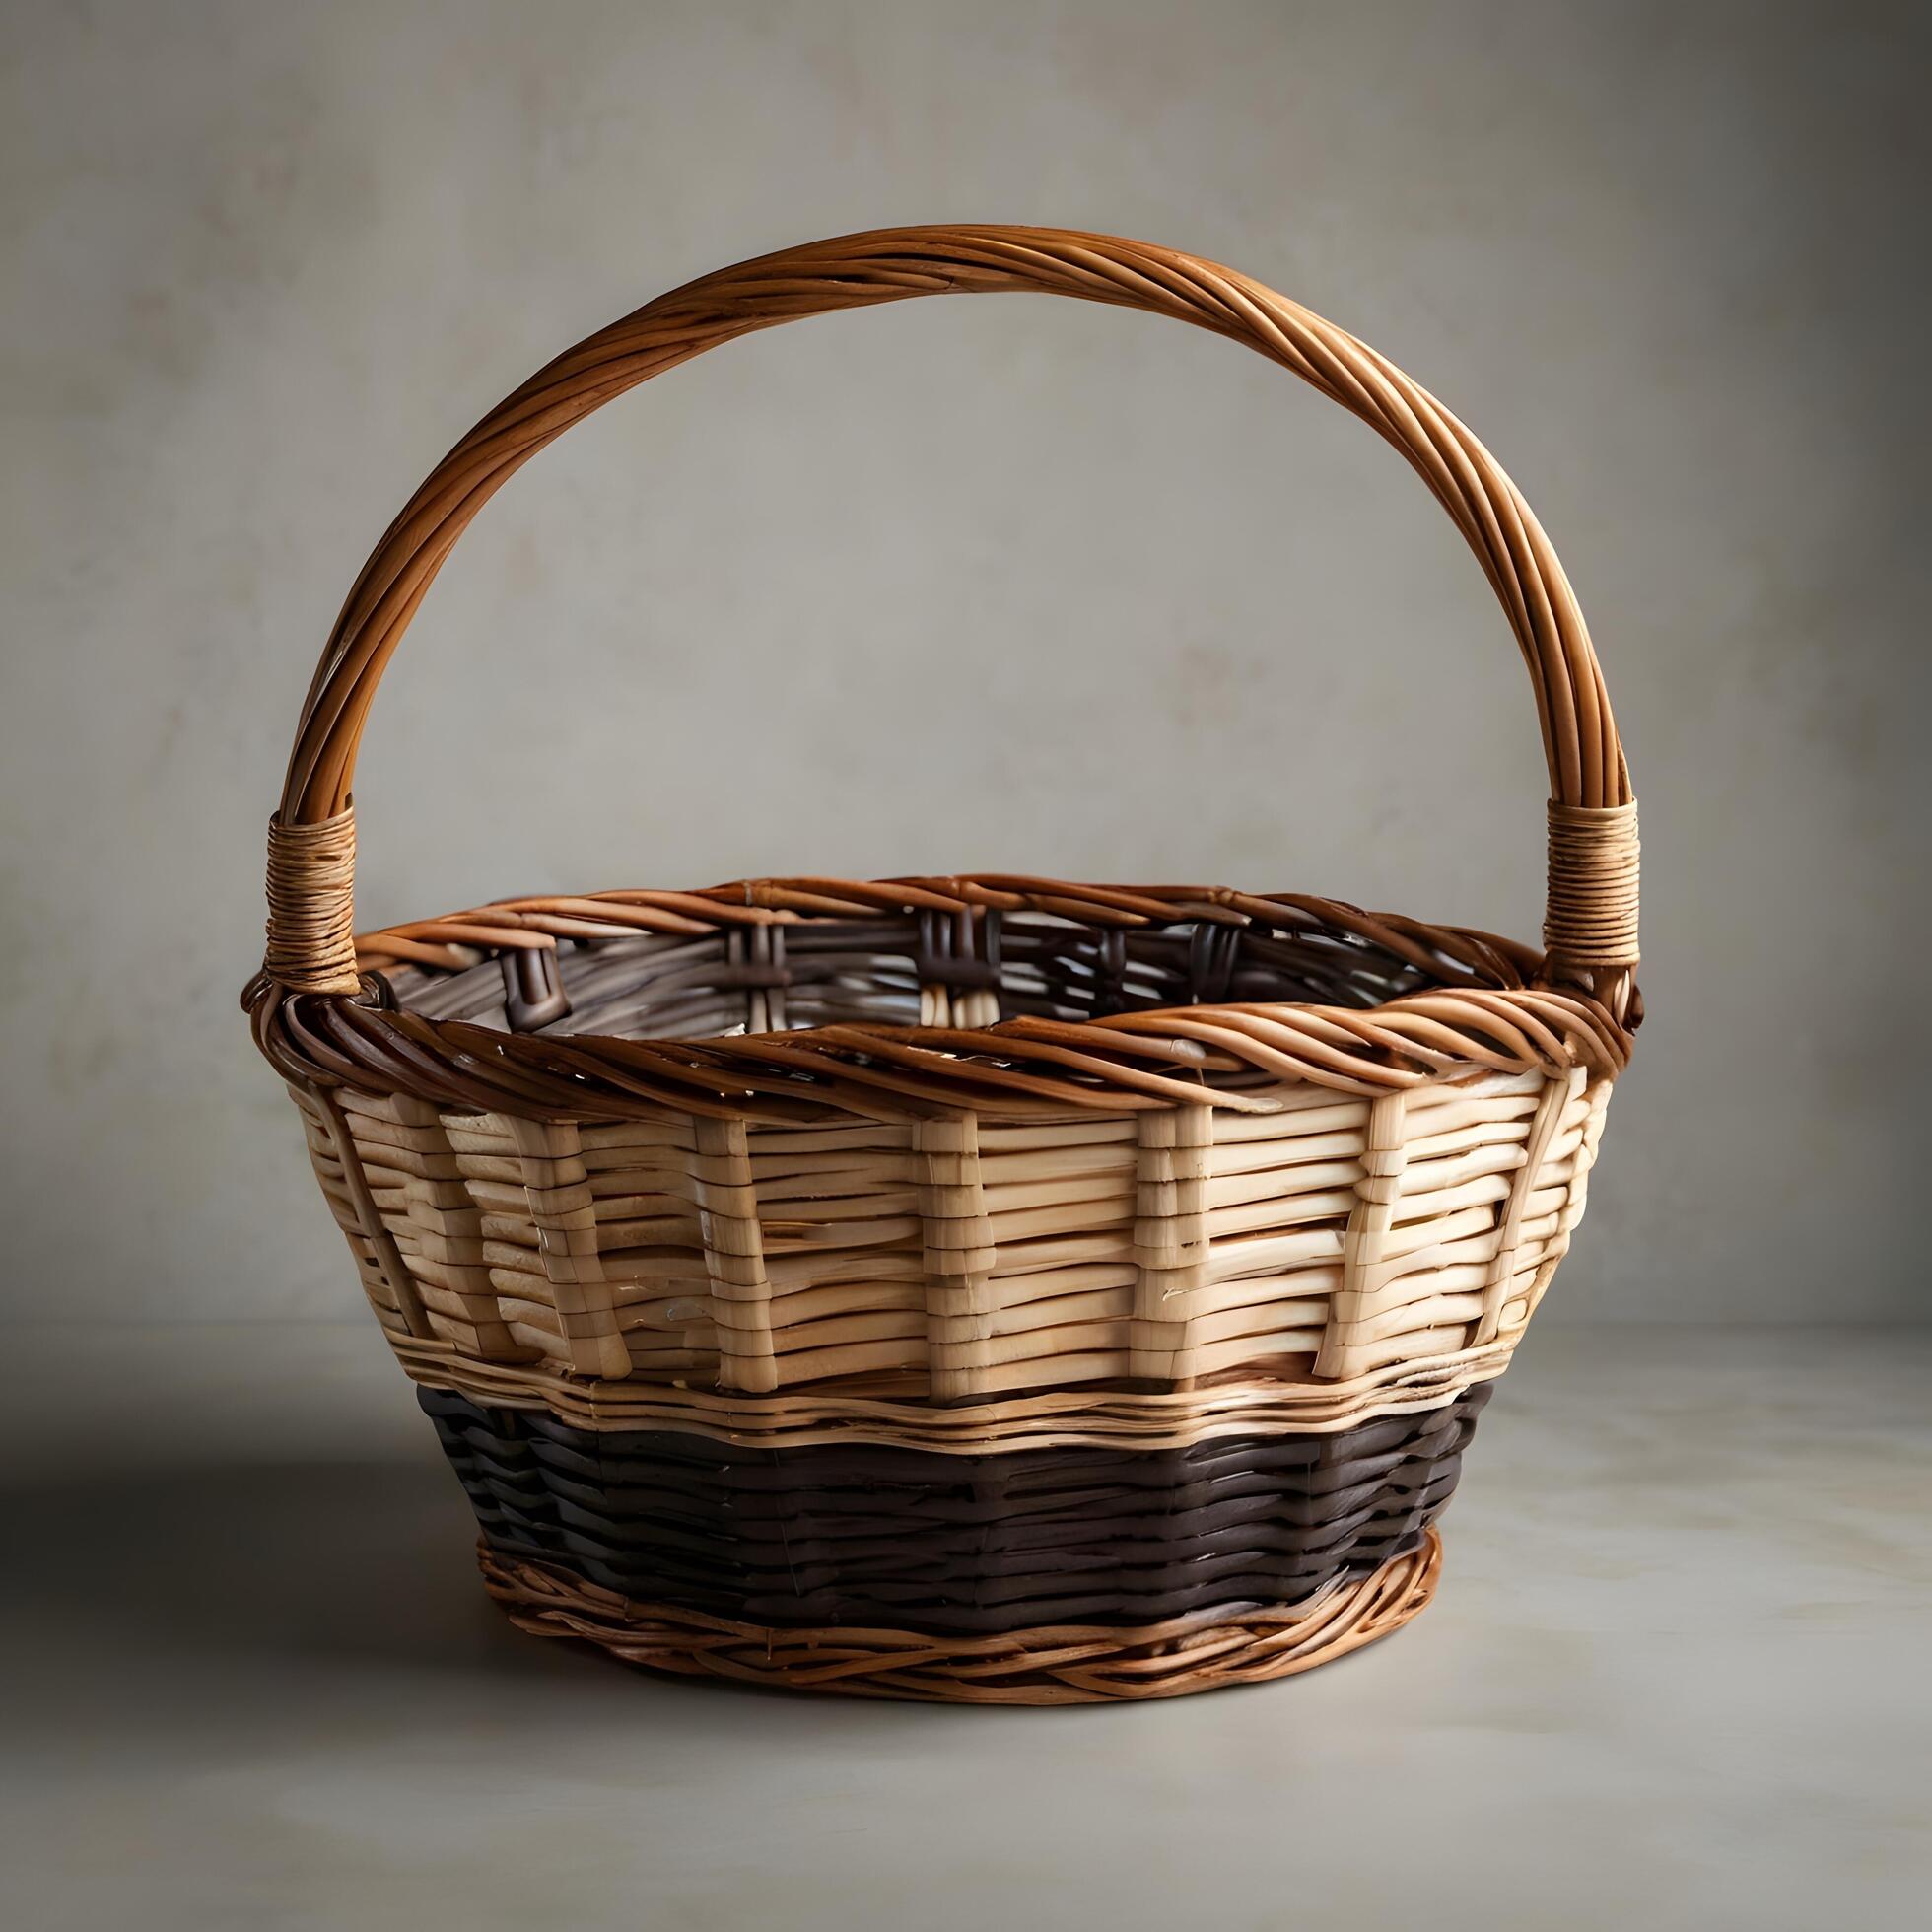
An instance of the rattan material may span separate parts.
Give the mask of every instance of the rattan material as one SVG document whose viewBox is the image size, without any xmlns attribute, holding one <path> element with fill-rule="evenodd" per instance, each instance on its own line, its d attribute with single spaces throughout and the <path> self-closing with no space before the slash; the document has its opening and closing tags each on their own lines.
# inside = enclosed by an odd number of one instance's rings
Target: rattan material
<svg viewBox="0 0 1932 1932">
<path fill-rule="evenodd" d="M 499 1426 L 661 1431 L 787 1457 L 860 1445 L 949 1460 L 1065 1452 L 1243 1455 L 1271 1467 L 1287 1440 L 1447 1416 L 1505 1367 L 1582 1214 L 1608 1098 L 1638 1023 L 1636 806 L 1593 650 L 1560 565 L 1515 487 L 1457 419 L 1364 345 L 1231 270 L 1143 244 L 1057 231 L 946 228 L 852 237 L 742 264 L 660 299 L 557 359 L 467 435 L 399 515 L 353 589 L 311 684 L 269 844 L 269 950 L 244 998 L 259 1044 L 301 1108 L 316 1172 L 389 1340 L 419 1385 L 488 1408 Z M 811 877 L 502 901 L 352 939 L 356 747 L 381 671 L 450 547 L 484 501 L 534 451 L 600 403 L 703 350 L 792 317 L 928 293 L 1029 289 L 1149 310 L 1228 336 L 1279 363 L 1369 423 L 1416 468 L 1482 562 L 1529 665 L 1551 777 L 1546 949 L 1306 895 L 957 875 L 866 882 Z M 1331 1638 L 1266 1607 L 1209 1640 L 1238 1662 L 1176 1664 L 1170 1632 L 1087 1651 L 1060 1628 L 907 1663 L 904 1633 L 865 1638 L 859 1677 L 937 1696 L 996 1682 L 1019 1694 L 1156 1694 L 1330 1655 Z M 596 1624 L 617 1649 L 739 1675 L 764 1626 L 700 1627 L 659 1602 L 634 1612 L 554 1564 L 492 1574 L 544 1628 Z M 1390 1603 L 1418 1604 L 1413 1568 L 1395 1594 L 1365 1586 L 1347 1631 L 1389 1627 Z M 1078 1684 L 1011 1647 L 1066 1641 Z M 614 1546 L 644 1531 L 619 1508 L 603 1512 Z"/>
</svg>

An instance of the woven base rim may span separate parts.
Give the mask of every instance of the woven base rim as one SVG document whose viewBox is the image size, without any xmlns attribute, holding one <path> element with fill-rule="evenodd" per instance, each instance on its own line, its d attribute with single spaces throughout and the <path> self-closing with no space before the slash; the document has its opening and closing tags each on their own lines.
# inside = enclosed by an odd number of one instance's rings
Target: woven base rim
<svg viewBox="0 0 1932 1932">
<path fill-rule="evenodd" d="M 883 1699 L 1043 1706 L 1155 1699 L 1276 1680 L 1315 1668 L 1389 1634 L 1418 1615 L 1434 1594 L 1441 1569 L 1441 1538 L 1430 1526 L 1415 1548 L 1300 1605 L 1203 1614 L 1148 1626 L 1058 1625 L 985 1638 L 948 1638 L 891 1629 L 786 1629 L 741 1622 L 670 1607 L 633 1602 L 552 1566 L 512 1559 L 479 1543 L 477 1555 L 487 1591 L 519 1629 L 534 1635 L 587 1642 L 632 1665 L 671 1675 L 706 1676 L 768 1687 Z"/>
</svg>

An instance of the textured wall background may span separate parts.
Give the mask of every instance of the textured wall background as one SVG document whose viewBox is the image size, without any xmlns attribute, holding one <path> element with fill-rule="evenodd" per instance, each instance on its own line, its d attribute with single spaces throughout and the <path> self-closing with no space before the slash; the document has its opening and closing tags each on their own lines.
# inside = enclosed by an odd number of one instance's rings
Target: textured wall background
<svg viewBox="0 0 1932 1932">
<path fill-rule="evenodd" d="M 5 666 L 0 751 L 7 1292 L 23 1311 L 164 1317 L 357 1313 L 359 1297 L 276 1082 L 253 1058 L 234 999 L 259 953 L 261 834 L 312 658 L 356 568 L 397 505 L 464 425 L 558 348 L 663 287 L 783 242 L 901 221 L 1035 221 L 1138 234 L 1236 263 L 1363 335 L 1446 398 L 1507 462 L 1560 544 L 1598 637 L 1645 809 L 1647 1027 L 1593 1187 L 1591 1223 L 1546 1316 L 1895 1318 L 1924 1312 L 1918 1178 L 1925 1149 L 1924 535 L 1922 14 L 1906 6 L 1456 5 L 29 4 L 13 0 L 0 24 Z M 1528 684 L 1478 570 L 1414 477 L 1371 435 L 1256 359 L 1156 320 L 1038 301 L 918 304 L 766 334 L 677 373 L 577 431 L 492 505 L 445 574 L 386 684 L 358 780 L 366 926 L 543 887 L 700 883 L 747 872 L 996 868 L 1308 889 L 1535 936 L 1544 785 Z"/>
</svg>

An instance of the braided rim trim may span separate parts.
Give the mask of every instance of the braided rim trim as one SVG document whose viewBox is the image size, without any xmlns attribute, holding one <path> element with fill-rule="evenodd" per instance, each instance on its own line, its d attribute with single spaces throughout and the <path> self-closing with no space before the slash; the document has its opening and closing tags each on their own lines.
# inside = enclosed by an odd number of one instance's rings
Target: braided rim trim
<svg viewBox="0 0 1932 1932">
<path fill-rule="evenodd" d="M 262 1052 L 288 1080 L 381 1095 L 406 1092 L 449 1111 L 498 1112 L 535 1120 L 612 1121 L 681 1114 L 795 1125 L 842 1117 L 903 1121 L 969 1109 L 986 1119 L 1047 1118 L 1193 1105 L 1263 1114 L 1281 1110 L 1266 1085 L 1302 1082 L 1368 1098 L 1462 1073 L 1538 1071 L 1552 1078 L 1579 1065 L 1613 1076 L 1628 1062 L 1629 1036 L 1594 999 L 1549 991 L 1421 993 L 1371 1010 L 1278 1004 L 1170 1008 L 1080 1023 L 1020 1019 L 977 1031 L 858 1024 L 686 1043 L 505 1034 L 466 1022 L 436 1021 L 336 996 L 294 996 L 263 978 L 244 997 Z"/>
<path fill-rule="evenodd" d="M 1221 1435 L 1338 1433 L 1377 1417 L 1433 1410 L 1505 1371 L 1521 1334 L 1518 1330 L 1482 1346 L 1424 1359 L 1400 1361 L 1343 1383 L 1247 1378 L 1193 1391 L 1153 1393 L 1092 1389 L 1050 1391 L 948 1408 L 922 1401 L 807 1391 L 761 1396 L 566 1376 L 555 1370 L 482 1361 L 462 1354 L 454 1344 L 389 1333 L 388 1340 L 411 1381 L 491 1407 L 546 1412 L 570 1426 L 602 1431 L 678 1430 L 747 1449 L 774 1450 L 842 1443 L 876 1443 L 968 1456 L 1027 1448 L 1089 1447 L 1148 1450 L 1183 1448 Z"/>
<path fill-rule="evenodd" d="M 1419 1613 L 1435 1592 L 1441 1568 L 1440 1536 L 1430 1527 L 1416 1549 L 1298 1606 L 1202 1615 L 1136 1628 L 1083 1625 L 1047 1626 L 994 1638 L 943 1638 L 888 1629 L 787 1629 L 744 1623 L 663 1606 L 638 1604 L 552 1567 L 506 1559 L 479 1543 L 478 1557 L 487 1590 L 519 1628 L 536 1635 L 587 1640 L 625 1662 L 662 1672 L 863 1697 L 1026 1705 L 1049 1705 L 1152 1699 L 1268 1681 L 1304 1672 L 1389 1634 Z"/>
<path fill-rule="evenodd" d="M 1274 1002 L 1159 1008 L 1081 1022 L 1023 1017 L 979 1029 L 852 1024 L 687 1042 L 511 1033 L 394 1010 L 385 981 L 370 976 L 362 999 L 302 995 L 260 974 L 242 994 L 261 1051 L 287 1079 L 377 1094 L 409 1093 L 441 1107 L 551 1120 L 604 1121 L 691 1114 L 782 1124 L 836 1118 L 910 1119 L 968 1109 L 992 1120 L 1203 1104 L 1256 1114 L 1278 1110 L 1268 1087 L 1304 1082 L 1367 1098 L 1467 1071 L 1560 1073 L 1580 1065 L 1613 1076 L 1628 1062 L 1632 1035 L 1606 1004 L 1581 989 L 1523 986 L 1536 955 L 1493 936 L 1288 894 L 1266 898 L 1220 890 L 1106 887 L 998 878 L 894 881 L 758 880 L 697 894 L 605 894 L 575 901 L 518 901 L 375 936 L 367 956 L 393 959 L 399 946 L 555 946 L 559 932 L 592 937 L 636 928 L 619 916 L 593 927 L 577 908 L 684 918 L 696 932 L 751 916 L 855 916 L 884 905 L 955 911 L 996 904 L 1122 925 L 1257 922 L 1288 932 L 1310 918 L 1334 922 L 1457 984 L 1415 992 L 1372 1009 Z"/>
</svg>

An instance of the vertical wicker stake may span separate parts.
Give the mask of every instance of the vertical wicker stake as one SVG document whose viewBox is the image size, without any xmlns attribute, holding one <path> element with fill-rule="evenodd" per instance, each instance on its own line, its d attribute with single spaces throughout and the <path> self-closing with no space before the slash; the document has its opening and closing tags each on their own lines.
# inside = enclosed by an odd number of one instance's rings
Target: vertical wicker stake
<svg viewBox="0 0 1932 1932">
<path fill-rule="evenodd" d="M 780 1386 L 771 1315 L 771 1289 L 766 1271 L 762 1233 L 744 1120 L 701 1118 L 696 1122 L 696 1154 L 691 1163 L 695 1199 L 699 1209 L 706 1263 L 717 1307 L 720 1388 L 769 1394 Z"/>
<path fill-rule="evenodd" d="M 1213 1140 L 1213 1110 L 1204 1105 L 1138 1115 L 1133 1253 L 1138 1272 L 1129 1376 L 1180 1389 L 1191 1388 L 1197 1372 L 1192 1329 L 1208 1276 L 1209 1250 L 1207 1215 Z"/>
<path fill-rule="evenodd" d="M 319 1119 L 342 1185 L 347 1218 L 341 1223 L 355 1253 L 355 1236 L 359 1235 L 369 1258 L 366 1265 L 357 1257 L 373 1301 L 379 1283 L 410 1337 L 423 1342 L 435 1335 L 415 1279 L 381 1218 L 371 1190 L 363 1160 L 340 1104 L 332 1090 L 326 1086 L 291 1083 L 290 1091 Z"/>
<path fill-rule="evenodd" d="M 1369 1108 L 1357 1202 L 1344 1236 L 1343 1273 L 1315 1363 L 1316 1374 L 1344 1380 L 1358 1374 L 1368 1365 L 1371 1326 L 1391 1277 L 1382 1254 L 1402 1193 L 1407 1160 L 1405 1091 L 1401 1090 L 1377 1098 Z"/>
<path fill-rule="evenodd" d="M 1495 1255 L 1484 1290 L 1481 1312 L 1469 1338 L 1471 1346 L 1484 1346 L 1495 1338 L 1516 1273 L 1516 1257 L 1526 1208 L 1542 1177 L 1546 1159 L 1556 1135 L 1573 1090 L 1572 1078 L 1566 1075 L 1546 1081 L 1527 1135 L 1522 1165 L 1516 1170 L 1498 1224 Z"/>
<path fill-rule="evenodd" d="M 1439 1571 L 1435 1528 L 1478 1413 L 1567 1246 L 1635 1024 L 1639 851 L 1635 796 L 1586 624 L 1547 534 L 1501 466 L 1438 400 L 1349 334 L 1235 270 L 1139 242 L 1054 230 L 949 226 L 842 237 L 736 265 L 666 294 L 551 361 L 464 436 L 392 521 L 344 602 L 306 701 L 268 841 L 266 953 L 244 1000 L 259 1046 L 298 1098 L 317 1175 L 379 1315 L 477 1505 L 488 1585 L 522 1624 L 657 1668 L 866 1694 L 1038 1704 L 1161 1696 L 1296 1673 L 1396 1629 L 1427 1602 Z M 518 466 L 605 401 L 717 346 L 803 315 L 933 295 L 1004 289 L 1134 308 L 1234 340 L 1364 421 L 1417 472 L 1493 587 L 1533 684 L 1549 778 L 1544 950 L 1324 899 L 1194 885 L 1107 886 L 1000 875 L 756 880 L 693 891 L 524 898 L 356 936 L 353 786 L 360 737 L 387 662 L 464 526 Z"/>
<path fill-rule="evenodd" d="M 993 1279 L 997 1252 L 986 1208 L 976 1115 L 917 1121 L 913 1129 L 926 1287 L 931 1390 L 934 1401 L 953 1401 L 979 1394 L 986 1388 L 993 1368 L 998 1306 Z"/>
<path fill-rule="evenodd" d="M 414 1247 L 426 1266 L 434 1268 L 455 1299 L 470 1330 L 466 1342 L 480 1359 L 502 1361 L 529 1359 L 531 1351 L 518 1347 L 510 1335 L 484 1259 L 481 1211 L 468 1189 L 439 1109 L 416 1097 L 397 1093 L 390 1102 L 404 1147 L 415 1156 L 419 1171 L 407 1182 L 407 1217 L 415 1233 Z"/>
<path fill-rule="evenodd" d="M 539 1122 L 509 1115 L 540 1256 L 573 1367 L 577 1373 L 616 1379 L 630 1375 L 632 1365 L 616 1321 L 613 1295 L 602 1269 L 593 1197 L 582 1155 L 581 1133 L 575 1124 Z"/>
<path fill-rule="evenodd" d="M 1606 1119 L 1610 1085 L 1609 1081 L 1591 1081 L 1585 1068 L 1572 1069 L 1569 1082 L 1572 1101 L 1581 1113 L 1579 1138 L 1558 1217 L 1557 1228 L 1548 1245 L 1526 1307 L 1525 1321 L 1534 1314 L 1570 1245 L 1572 1233 L 1587 1207 L 1589 1174 L 1595 1163 Z"/>
</svg>

